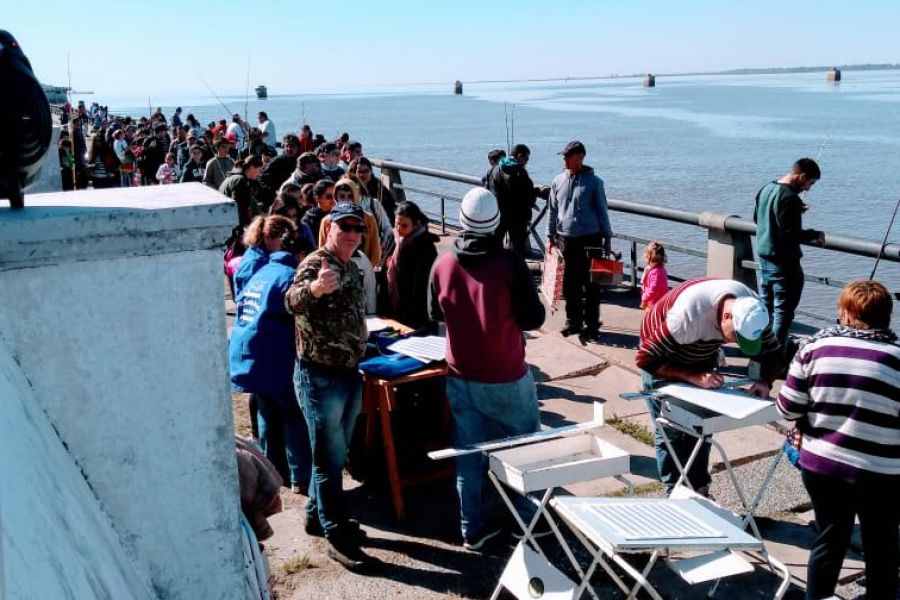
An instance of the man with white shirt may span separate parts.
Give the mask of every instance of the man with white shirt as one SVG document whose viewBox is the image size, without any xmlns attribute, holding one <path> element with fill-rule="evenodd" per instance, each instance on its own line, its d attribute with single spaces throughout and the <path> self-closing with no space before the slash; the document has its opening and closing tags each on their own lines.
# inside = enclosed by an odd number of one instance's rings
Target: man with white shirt
<svg viewBox="0 0 900 600">
<path fill-rule="evenodd" d="M 259 128 L 262 133 L 262 139 L 265 144 L 273 148 L 277 148 L 277 139 L 275 125 L 268 117 L 267 113 L 261 110 L 258 114 Z"/>
<path fill-rule="evenodd" d="M 244 147 L 244 140 L 246 136 L 246 130 L 242 121 L 238 114 L 234 114 L 232 117 L 232 122 L 227 125 L 226 132 L 226 136 L 231 136 L 232 134 L 235 138 L 235 147 L 239 150 Z"/>
</svg>

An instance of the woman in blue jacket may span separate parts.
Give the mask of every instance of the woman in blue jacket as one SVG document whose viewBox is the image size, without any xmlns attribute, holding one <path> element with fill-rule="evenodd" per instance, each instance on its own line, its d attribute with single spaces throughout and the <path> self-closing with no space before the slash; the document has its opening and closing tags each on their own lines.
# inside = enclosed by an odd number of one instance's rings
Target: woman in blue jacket
<svg viewBox="0 0 900 600">
<path fill-rule="evenodd" d="M 286 234 L 280 239 L 281 249 L 269 253 L 267 261 L 249 280 L 238 295 L 235 321 L 229 345 L 229 362 L 233 389 L 251 394 L 259 409 L 259 438 L 264 454 L 285 474 L 293 492 L 303 493 L 309 484 L 311 464 L 310 443 L 306 423 L 294 394 L 292 380 L 296 353 L 293 316 L 285 310 L 285 294 L 291 284 L 298 261 L 305 254 L 299 245 L 295 226 L 285 217 L 271 216 L 266 218 L 287 221 Z"/>
</svg>

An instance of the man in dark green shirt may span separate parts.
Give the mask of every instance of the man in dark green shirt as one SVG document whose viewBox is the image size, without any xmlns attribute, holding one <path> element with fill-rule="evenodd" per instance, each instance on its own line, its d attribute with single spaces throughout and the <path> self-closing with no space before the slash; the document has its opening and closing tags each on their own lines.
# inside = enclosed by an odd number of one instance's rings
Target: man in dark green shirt
<svg viewBox="0 0 900 600">
<path fill-rule="evenodd" d="M 799 303 L 804 283 L 804 277 L 800 262 L 802 256 L 801 243 L 814 243 L 821 246 L 825 243 L 824 232 L 802 228 L 802 214 L 807 208 L 799 194 L 810 189 L 822 175 L 815 161 L 809 158 L 801 158 L 793 164 L 791 171 L 778 180 L 765 184 L 757 194 L 754 220 L 757 226 L 756 241 L 760 267 L 760 298 L 766 305 L 771 317 L 773 332 L 786 358 L 791 355 L 788 346 L 788 333 Z"/>
</svg>

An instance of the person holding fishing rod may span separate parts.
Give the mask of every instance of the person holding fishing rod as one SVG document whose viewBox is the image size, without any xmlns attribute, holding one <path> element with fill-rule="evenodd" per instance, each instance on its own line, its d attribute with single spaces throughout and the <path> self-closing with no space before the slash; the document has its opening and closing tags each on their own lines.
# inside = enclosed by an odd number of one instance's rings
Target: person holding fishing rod
<svg viewBox="0 0 900 600">
<path fill-rule="evenodd" d="M 812 243 L 824 247 L 825 235 L 822 231 L 802 228 L 802 214 L 809 208 L 803 201 L 800 194 L 812 188 L 821 176 L 820 168 L 812 158 L 801 158 L 794 163 L 790 171 L 779 179 L 766 184 L 759 191 L 756 196 L 754 220 L 757 226 L 756 243 L 760 269 L 760 299 L 765 303 L 771 319 L 773 332 L 781 348 L 785 367 L 796 349 L 789 342 L 789 330 L 799 303 L 804 283 L 804 275 L 800 262 L 802 255 L 800 243 Z"/>
</svg>

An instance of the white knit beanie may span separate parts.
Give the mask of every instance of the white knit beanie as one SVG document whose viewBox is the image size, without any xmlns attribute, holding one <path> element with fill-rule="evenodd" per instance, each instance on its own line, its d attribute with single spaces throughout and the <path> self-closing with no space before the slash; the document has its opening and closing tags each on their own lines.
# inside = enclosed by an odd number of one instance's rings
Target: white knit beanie
<svg viewBox="0 0 900 600">
<path fill-rule="evenodd" d="M 490 234 L 496 230 L 500 220 L 500 215 L 497 201 L 494 195 L 484 187 L 476 187 L 468 191 L 463 198 L 460 206 L 459 221 L 465 231 Z"/>
</svg>

